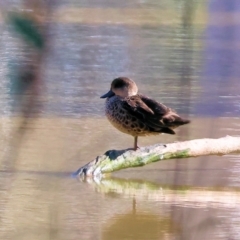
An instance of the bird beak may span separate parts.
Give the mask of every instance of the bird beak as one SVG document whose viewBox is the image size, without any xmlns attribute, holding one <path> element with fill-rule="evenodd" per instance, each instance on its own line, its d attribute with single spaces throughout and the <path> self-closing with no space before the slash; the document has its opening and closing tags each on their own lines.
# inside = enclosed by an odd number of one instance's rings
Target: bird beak
<svg viewBox="0 0 240 240">
<path fill-rule="evenodd" d="M 108 97 L 109 98 L 115 95 L 113 91 L 109 90 L 110 91 L 100 97 L 101 98 L 107 98 Z"/>
</svg>

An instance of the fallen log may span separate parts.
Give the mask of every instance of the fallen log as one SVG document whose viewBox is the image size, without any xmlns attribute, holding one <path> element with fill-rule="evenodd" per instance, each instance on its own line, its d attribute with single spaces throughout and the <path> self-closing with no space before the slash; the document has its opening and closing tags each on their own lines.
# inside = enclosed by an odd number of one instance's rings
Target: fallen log
<svg viewBox="0 0 240 240">
<path fill-rule="evenodd" d="M 191 140 L 190 141 L 178 142 L 166 144 L 158 144 L 151 146 L 139 148 L 137 151 L 131 149 L 119 150 L 109 150 L 104 155 L 98 156 L 92 161 L 77 170 L 72 176 L 89 177 L 96 177 L 101 178 L 104 174 L 109 173 L 123 169 L 127 168 L 143 166 L 147 164 L 165 160 L 180 158 L 186 158 L 210 155 L 222 155 L 240 153 L 240 137 L 227 136 L 217 139 L 212 139 L 208 138 Z"/>
</svg>

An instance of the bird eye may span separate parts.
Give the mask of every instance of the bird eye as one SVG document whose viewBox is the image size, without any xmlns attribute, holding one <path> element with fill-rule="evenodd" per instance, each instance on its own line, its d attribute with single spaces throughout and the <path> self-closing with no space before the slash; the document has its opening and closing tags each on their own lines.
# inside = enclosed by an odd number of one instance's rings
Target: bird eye
<svg viewBox="0 0 240 240">
<path fill-rule="evenodd" d="M 124 82 L 123 81 L 119 81 L 114 84 L 114 88 L 122 88 L 124 86 Z"/>
</svg>

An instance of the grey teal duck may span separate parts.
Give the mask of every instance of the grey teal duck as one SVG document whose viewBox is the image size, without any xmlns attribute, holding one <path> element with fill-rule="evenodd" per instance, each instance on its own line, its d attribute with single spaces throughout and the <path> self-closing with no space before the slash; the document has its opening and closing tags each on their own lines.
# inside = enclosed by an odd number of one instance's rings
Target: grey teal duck
<svg viewBox="0 0 240 240">
<path fill-rule="evenodd" d="M 126 77 L 119 77 L 112 81 L 110 90 L 100 98 L 106 98 L 105 108 L 105 112 L 108 119 L 112 125 L 122 132 L 134 136 L 134 151 L 138 148 L 137 144 L 138 136 L 154 135 L 162 133 L 171 134 L 175 134 L 173 129 L 181 125 L 189 123 L 190 121 L 182 118 L 175 112 L 171 109 L 160 103 L 152 99 L 138 93 L 138 87 L 134 81 Z"/>
</svg>

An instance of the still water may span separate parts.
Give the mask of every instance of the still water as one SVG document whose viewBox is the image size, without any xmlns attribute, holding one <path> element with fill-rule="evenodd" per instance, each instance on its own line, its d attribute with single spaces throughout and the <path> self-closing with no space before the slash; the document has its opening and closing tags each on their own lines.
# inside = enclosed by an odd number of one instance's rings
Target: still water
<svg viewBox="0 0 240 240">
<path fill-rule="evenodd" d="M 16 93 L 13 78 L 9 77 L 24 57 L 27 50 L 13 31 L 1 18 L 0 54 L 1 58 L 0 69 L 1 84 L 0 99 L 0 239 L 103 239 L 147 240 L 164 239 L 239 239 L 240 226 L 239 159 L 237 155 L 201 157 L 197 158 L 166 161 L 139 168 L 129 169 L 115 173 L 110 179 L 105 179 L 100 182 L 88 181 L 84 182 L 71 178 L 71 174 L 81 166 L 110 149 L 121 149 L 130 147 L 133 143 L 132 137 L 122 134 L 112 127 L 104 116 L 104 101 L 99 97 L 108 90 L 112 79 L 118 76 L 129 76 L 137 82 L 140 92 L 153 97 L 179 112 L 183 116 L 192 120 L 191 124 L 179 128 L 176 136 L 163 135 L 139 139 L 139 145 L 143 146 L 157 143 L 178 141 L 208 137 L 215 138 L 227 135 L 236 136 L 240 134 L 239 53 L 240 28 L 239 15 L 240 5 L 237 0 L 179 1 L 93 1 L 62 1 L 55 4 L 48 30 L 50 34 L 49 48 L 42 70 L 42 76 L 37 93 L 31 99 L 31 92 Z M 34 110 L 23 126 L 20 106 L 30 107 L 24 103 L 34 101 Z M 21 7 L 21 1 L 6 1 L 6 5 Z"/>
</svg>

